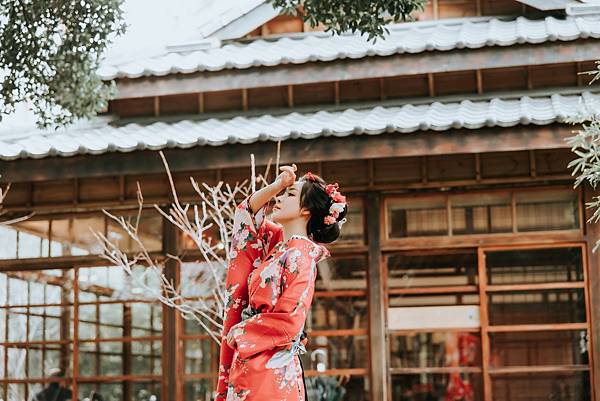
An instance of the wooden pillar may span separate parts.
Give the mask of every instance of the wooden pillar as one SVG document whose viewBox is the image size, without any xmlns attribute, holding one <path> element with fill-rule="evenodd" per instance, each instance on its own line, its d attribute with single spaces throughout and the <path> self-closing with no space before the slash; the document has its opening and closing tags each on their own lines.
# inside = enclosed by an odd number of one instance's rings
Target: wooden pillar
<svg viewBox="0 0 600 401">
<path fill-rule="evenodd" d="M 128 376 L 132 374 L 132 358 L 133 360 L 132 344 L 131 340 L 123 343 L 123 358 L 122 363 L 123 375 Z M 123 337 L 132 337 L 132 309 L 131 305 L 125 304 L 123 306 Z M 134 400 L 132 384 L 130 381 L 123 381 L 123 400 Z"/>
<path fill-rule="evenodd" d="M 594 253 L 592 250 L 595 244 L 600 238 L 600 223 L 587 223 L 593 212 L 594 211 L 586 208 L 585 214 L 587 246 L 588 270 L 588 286 L 590 305 L 590 322 L 591 332 L 589 333 L 591 346 L 590 361 L 590 380 L 594 394 L 591 400 L 600 400 L 600 380 L 600 308 L 596 306 L 600 304 L 600 249 Z M 591 202 L 594 195 L 593 191 L 588 185 L 584 189 L 584 196 L 585 202 Z"/>
<path fill-rule="evenodd" d="M 387 380 L 388 373 L 387 366 L 388 356 L 386 352 L 385 309 L 383 267 L 381 251 L 380 224 L 380 197 L 378 193 L 371 192 L 367 195 L 366 206 L 367 234 L 369 247 L 368 282 L 369 327 L 370 395 L 371 400 L 384 401 L 389 399 Z"/>
<path fill-rule="evenodd" d="M 180 379 L 177 374 L 177 361 L 179 357 L 177 343 L 179 336 L 179 332 L 177 324 L 177 311 L 174 309 L 163 304 L 163 320 L 162 357 L 162 373 L 161 400 L 168 401 L 178 401 L 182 400 L 181 388 L 178 384 Z M 163 253 L 177 256 L 177 230 L 174 225 L 164 220 L 163 231 Z M 165 263 L 164 272 L 166 278 L 173 283 L 176 289 L 179 285 L 179 269 L 178 262 L 172 259 L 168 259 Z"/>
</svg>

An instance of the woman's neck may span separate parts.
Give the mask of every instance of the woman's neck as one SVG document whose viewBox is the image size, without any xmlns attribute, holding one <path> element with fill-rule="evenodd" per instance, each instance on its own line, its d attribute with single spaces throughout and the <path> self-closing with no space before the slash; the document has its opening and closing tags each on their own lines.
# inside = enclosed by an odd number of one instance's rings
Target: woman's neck
<svg viewBox="0 0 600 401">
<path fill-rule="evenodd" d="M 294 235 L 300 235 L 308 237 L 306 229 L 306 221 L 302 220 L 296 220 L 294 221 L 287 222 L 284 224 L 282 224 L 283 228 L 283 241 L 287 241 Z"/>
</svg>

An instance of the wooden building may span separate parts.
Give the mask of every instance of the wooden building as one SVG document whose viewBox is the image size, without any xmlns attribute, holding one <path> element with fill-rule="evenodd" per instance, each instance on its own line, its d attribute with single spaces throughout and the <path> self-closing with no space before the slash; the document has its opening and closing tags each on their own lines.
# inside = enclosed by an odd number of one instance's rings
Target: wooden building
<svg viewBox="0 0 600 401">
<path fill-rule="evenodd" d="M 209 400 L 216 381 L 219 348 L 195 324 L 186 322 L 172 310 L 143 300 L 139 293 L 124 286 L 120 269 L 106 265 L 89 227 L 118 240 L 125 235 L 100 212 L 104 208 L 123 215 L 135 213 L 138 181 L 148 205 L 171 202 L 165 173 L 155 150 L 164 149 L 182 199 L 195 200 L 188 176 L 210 183 L 247 179 L 251 152 L 261 167 L 276 153 L 276 140 L 281 140 L 281 160 L 338 182 L 349 198 L 350 212 L 343 237 L 331 247 L 333 258 L 320 265 L 313 310 L 307 324 L 311 340 L 304 364 L 307 377 L 332 376 L 346 388 L 345 400 L 446 400 L 462 391 L 466 400 L 488 401 L 595 400 L 600 392 L 600 308 L 600 258 L 590 250 L 600 235 L 600 226 L 587 223 L 585 203 L 593 194 L 588 188 L 575 190 L 567 163 L 574 158 L 564 139 L 575 129 L 564 120 L 582 111 L 600 111 L 600 98 L 584 72 L 592 69 L 600 51 L 600 20 L 592 16 L 566 16 L 563 9 L 541 10 L 513 0 L 432 0 L 418 22 L 391 26 L 388 38 L 371 43 L 355 35 L 334 36 L 307 28 L 298 18 L 279 15 L 259 0 L 244 10 L 233 9 L 203 30 L 204 40 L 170 48 L 162 54 L 100 69 L 103 78 L 117 81 L 118 95 L 100 120 L 55 132 L 32 131 L 0 137 L 0 183 L 13 183 L 5 207 L 14 216 L 36 212 L 28 221 L 0 230 L 0 397 L 7 401 L 29 399 L 48 382 L 49 367 L 64 369 L 66 384 L 82 400 L 96 390 L 107 400 Z M 155 256 L 183 253 L 185 246 L 176 229 L 149 208 L 142 222 L 144 238 Z M 165 273 L 180 283 L 194 270 L 194 254 L 187 254 L 182 263 L 166 262 Z"/>
</svg>

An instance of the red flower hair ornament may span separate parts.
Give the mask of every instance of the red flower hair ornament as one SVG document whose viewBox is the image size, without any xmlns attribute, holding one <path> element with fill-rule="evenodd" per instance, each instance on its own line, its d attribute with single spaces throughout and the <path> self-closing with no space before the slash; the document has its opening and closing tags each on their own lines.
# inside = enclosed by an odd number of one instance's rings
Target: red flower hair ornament
<svg viewBox="0 0 600 401">
<path fill-rule="evenodd" d="M 342 195 L 339 191 L 339 186 L 338 182 L 333 184 L 327 184 L 324 189 L 329 196 L 332 200 L 332 204 L 329 209 L 329 214 L 324 217 L 324 223 L 327 225 L 338 223 L 340 227 L 346 222 L 346 218 L 344 218 L 338 222 L 337 219 L 341 213 L 345 210 L 346 206 L 346 197 Z M 312 182 L 318 182 L 317 178 L 311 172 L 307 172 L 306 175 L 307 179 Z"/>
</svg>

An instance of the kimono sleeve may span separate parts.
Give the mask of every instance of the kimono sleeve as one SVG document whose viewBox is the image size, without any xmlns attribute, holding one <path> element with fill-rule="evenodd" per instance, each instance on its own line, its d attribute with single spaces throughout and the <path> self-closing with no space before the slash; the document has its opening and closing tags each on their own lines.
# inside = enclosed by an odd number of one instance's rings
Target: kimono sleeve
<svg viewBox="0 0 600 401">
<path fill-rule="evenodd" d="M 260 257 L 265 257 L 272 248 L 283 239 L 283 228 L 265 217 L 266 205 L 264 205 L 255 213 L 252 212 L 249 202 L 251 195 L 237 205 L 234 216 L 233 235 L 230 247 L 230 258 L 234 258 L 237 252 L 248 250 L 254 250 L 258 252 Z"/>
<path fill-rule="evenodd" d="M 236 326 L 233 335 L 237 349 L 241 358 L 246 359 L 256 354 L 276 347 L 288 345 L 300 338 L 312 300 L 317 271 L 315 259 L 306 252 L 299 249 L 290 249 L 290 252 L 284 263 L 284 267 L 280 285 L 281 293 L 272 311 L 255 315 Z"/>
<path fill-rule="evenodd" d="M 250 273 L 261 261 L 265 254 L 269 252 L 277 242 L 282 240 L 282 229 L 274 223 L 265 218 L 265 206 L 253 214 L 249 206 L 249 196 L 236 207 L 234 218 L 234 228 L 229 250 L 229 260 L 225 284 L 225 298 L 224 313 L 219 362 L 219 373 L 215 401 L 225 401 L 229 379 L 229 370 L 232 363 L 234 351 L 226 342 L 226 336 L 231 328 L 241 321 L 242 310 L 248 305 L 248 277 Z"/>
</svg>

